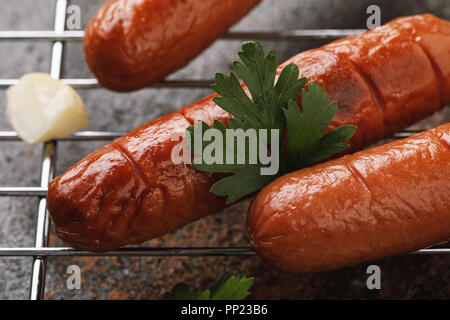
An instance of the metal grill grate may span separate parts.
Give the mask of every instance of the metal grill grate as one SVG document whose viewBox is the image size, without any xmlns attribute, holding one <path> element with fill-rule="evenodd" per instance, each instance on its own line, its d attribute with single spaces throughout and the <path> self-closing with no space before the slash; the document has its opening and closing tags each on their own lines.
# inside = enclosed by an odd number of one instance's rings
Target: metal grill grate
<svg viewBox="0 0 450 320">
<path fill-rule="evenodd" d="M 77 250 L 67 247 L 48 247 L 49 225 L 49 217 L 46 208 L 46 195 L 48 184 L 54 176 L 57 142 L 62 140 L 79 141 L 90 141 L 111 140 L 121 136 L 126 132 L 102 131 L 85 131 L 76 133 L 65 139 L 53 140 L 43 144 L 43 155 L 41 163 L 40 187 L 0 187 L 0 196 L 12 196 L 16 197 L 35 196 L 40 199 L 37 210 L 34 247 L 8 247 L 0 248 L 0 257 L 10 257 L 29 256 L 33 257 L 32 271 L 29 298 L 35 300 L 44 299 L 46 268 L 46 257 L 51 256 L 105 256 L 109 257 L 120 256 L 253 256 L 257 254 L 249 247 L 198 247 L 176 248 L 130 247 L 103 253 L 95 253 Z M 55 78 L 59 79 L 61 74 L 63 46 L 65 41 L 81 41 L 84 31 L 64 31 L 67 0 L 56 0 L 54 30 L 44 31 L 0 31 L 0 40 L 37 41 L 51 41 L 53 45 L 52 49 L 50 74 Z M 334 39 L 358 34 L 366 30 L 354 29 L 322 29 L 320 30 L 303 30 L 264 32 L 230 32 L 224 35 L 221 39 L 236 40 L 248 39 L 275 40 Z M 209 87 L 213 80 L 176 80 L 160 82 L 152 87 L 158 88 L 190 88 Z M 96 79 L 60 79 L 75 88 L 100 88 Z M 450 254 L 450 247 L 437 247 L 417 251 L 410 254 Z M 20 140 L 15 132 L 9 131 L 0 131 L 0 142 Z M 19 79 L 0 79 L 0 88 L 6 88 L 17 83 Z M 397 134 L 392 138 L 398 139 L 406 137 L 417 132 L 415 131 L 404 131 Z"/>
</svg>

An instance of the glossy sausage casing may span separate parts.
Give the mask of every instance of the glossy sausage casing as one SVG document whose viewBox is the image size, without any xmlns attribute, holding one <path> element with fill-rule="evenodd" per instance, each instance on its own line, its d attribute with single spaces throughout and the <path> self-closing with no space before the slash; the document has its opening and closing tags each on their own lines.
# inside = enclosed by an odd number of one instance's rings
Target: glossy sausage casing
<svg viewBox="0 0 450 320">
<path fill-rule="evenodd" d="M 133 243 L 138 243 L 162 235 L 224 207 L 224 199 L 210 194 L 209 189 L 222 176 L 197 171 L 188 165 L 175 165 L 171 160 L 171 150 L 179 141 L 173 137 L 183 135 L 186 127 L 201 119 L 211 125 L 215 118 L 226 123 L 229 115 L 211 101 L 212 95 L 176 112 L 153 121 L 91 154 L 51 182 L 47 197 L 49 211 L 59 237 L 77 248 L 102 251 Z M 343 39 L 320 48 L 302 53 L 282 65 L 278 70 L 291 61 L 299 66 L 301 75 L 319 83 L 334 101 L 339 103 L 338 112 L 329 129 L 344 124 L 354 124 L 359 127 L 350 142 L 351 147 L 348 151 L 357 150 L 393 133 L 414 121 L 432 113 L 450 101 L 450 23 L 429 14 L 398 19 L 382 27 L 359 36 Z"/>
<path fill-rule="evenodd" d="M 130 91 L 139 89 L 164 79 L 169 74 L 185 65 L 200 53 L 231 26 L 253 8 L 260 0 L 116 0 L 110 0 L 100 8 L 88 24 L 84 39 L 84 48 L 87 64 L 101 85 L 116 91 Z"/>
<path fill-rule="evenodd" d="M 247 219 L 247 226 L 252 245 L 263 258 L 281 270 L 298 273 L 319 271 L 344 267 L 375 259 L 419 249 L 450 239 L 450 123 L 405 139 L 363 151 L 285 175 L 267 186 L 257 195 L 251 205 Z"/>
</svg>

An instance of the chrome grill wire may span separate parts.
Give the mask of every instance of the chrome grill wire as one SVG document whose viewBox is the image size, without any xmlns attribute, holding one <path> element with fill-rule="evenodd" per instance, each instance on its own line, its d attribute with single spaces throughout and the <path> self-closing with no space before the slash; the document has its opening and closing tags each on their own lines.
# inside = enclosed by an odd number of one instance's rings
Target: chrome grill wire
<svg viewBox="0 0 450 320">
<path fill-rule="evenodd" d="M 33 262 L 30 289 L 30 300 L 39 300 L 44 298 L 45 287 L 46 267 L 47 262 L 45 256 L 33 256 Z M 46 206 L 46 197 L 41 197 L 39 203 L 38 212 L 36 220 L 35 241 L 35 247 L 38 249 L 48 246 L 49 226 L 49 215 Z M 56 141 L 52 141 L 44 143 L 43 158 L 42 157 L 40 188 L 46 188 L 54 175 L 56 155 Z M 59 79 L 61 75 L 63 46 L 63 42 L 59 41 L 55 41 L 52 46 L 50 75 L 54 78 Z M 60 32 L 64 31 L 65 25 L 65 18 L 67 6 L 67 0 L 56 0 L 54 28 L 55 32 Z"/>
<path fill-rule="evenodd" d="M 33 261 L 29 299 L 34 300 L 43 299 L 45 290 L 46 260 L 47 256 L 101 256 L 105 257 L 124 256 L 255 256 L 256 254 L 251 247 L 204 247 L 170 248 L 129 247 L 103 253 L 97 253 L 82 251 L 67 247 L 48 247 L 49 221 L 45 198 L 48 185 L 55 173 L 56 149 L 57 141 L 107 141 L 122 136 L 126 132 L 104 131 L 85 131 L 76 133 L 65 139 L 52 140 L 43 144 L 43 155 L 41 163 L 41 178 L 39 187 L 0 187 L 0 196 L 31 197 L 36 196 L 40 198 L 36 220 L 34 247 L 14 247 L 0 248 L 0 257 L 16 257 L 33 256 Z M 0 31 L 0 40 L 33 41 L 53 41 L 50 74 L 55 78 L 60 78 L 64 41 L 81 41 L 84 31 L 64 31 L 67 0 L 56 0 L 54 30 L 34 31 Z M 241 40 L 246 39 L 269 40 L 290 40 L 323 39 L 332 40 L 347 36 L 358 34 L 366 30 L 358 29 L 323 29 L 319 30 L 304 30 L 261 32 L 230 32 L 222 36 L 222 40 Z M 175 80 L 159 82 L 151 87 L 155 88 L 198 88 L 209 87 L 213 80 Z M 60 79 L 75 88 L 86 89 L 100 87 L 96 79 Z M 438 247 L 416 251 L 409 254 L 450 254 L 450 248 Z M 11 141 L 20 141 L 16 133 L 11 131 L 0 131 L 0 142 Z M 0 89 L 8 87 L 17 83 L 19 79 L 0 79 Z M 418 131 L 404 131 L 397 134 L 392 138 L 398 139 L 410 136 Z"/>
</svg>

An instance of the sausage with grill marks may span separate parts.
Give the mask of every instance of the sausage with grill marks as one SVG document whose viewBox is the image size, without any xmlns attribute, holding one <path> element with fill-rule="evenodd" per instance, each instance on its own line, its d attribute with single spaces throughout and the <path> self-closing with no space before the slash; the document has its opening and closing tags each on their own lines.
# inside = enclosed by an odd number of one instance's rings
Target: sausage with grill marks
<svg viewBox="0 0 450 320">
<path fill-rule="evenodd" d="M 50 183 L 47 197 L 49 211 L 59 237 L 77 248 L 95 251 L 105 251 L 129 244 L 141 242 L 164 234 L 223 208 L 226 201 L 208 192 L 212 185 L 223 176 L 197 171 L 185 164 L 176 165 L 171 160 L 171 150 L 179 141 L 171 138 L 183 134 L 187 127 L 200 119 L 211 125 L 215 119 L 226 123 L 230 116 L 210 100 L 216 95 L 211 95 L 176 112 L 150 122 L 108 145 L 92 153 Z M 320 84 L 333 100 L 339 102 L 339 109 L 329 129 L 345 124 L 354 124 L 359 127 L 351 140 L 348 152 L 360 149 L 432 113 L 450 102 L 450 23 L 428 14 L 397 19 L 381 27 L 358 36 L 351 37 L 299 54 L 280 66 L 278 74 L 287 63 L 296 63 L 300 69 L 300 75 Z"/>
<path fill-rule="evenodd" d="M 296 273 L 314 272 L 345 267 L 367 261 L 420 249 L 450 239 L 450 123 L 408 138 L 346 156 L 291 173 L 279 178 L 264 188 L 253 200 L 247 218 L 247 227 L 252 245 L 263 258 L 281 270 Z"/>
<path fill-rule="evenodd" d="M 87 64 L 101 85 L 116 91 L 133 91 L 147 86 L 162 80 L 169 74 L 185 65 L 199 54 L 230 27 L 251 10 L 260 0 L 134 0 L 110 0 L 101 7 L 87 25 L 84 40 L 84 50 Z"/>
</svg>

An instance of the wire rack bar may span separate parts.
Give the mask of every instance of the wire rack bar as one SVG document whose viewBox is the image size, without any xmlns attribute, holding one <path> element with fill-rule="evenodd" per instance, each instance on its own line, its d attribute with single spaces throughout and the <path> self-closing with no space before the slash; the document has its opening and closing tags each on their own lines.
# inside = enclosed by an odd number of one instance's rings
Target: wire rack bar
<svg viewBox="0 0 450 320">
<path fill-rule="evenodd" d="M 56 139 L 58 141 L 95 141 L 110 140 L 118 138 L 124 135 L 129 132 L 123 131 L 81 131 L 77 132 L 66 138 Z M 0 131 L 0 142 L 5 141 L 22 141 L 18 135 L 15 131 Z M 405 130 L 395 134 L 391 138 L 398 139 L 408 137 L 412 135 L 420 132 L 420 130 Z"/>
<path fill-rule="evenodd" d="M 58 247 L 38 248 L 30 247 L 28 248 L 8 248 L 0 249 L 0 256 L 30 256 L 34 255 L 47 256 L 101 256 L 105 257 L 124 256 L 237 256 L 252 256 L 257 255 L 251 247 L 219 247 L 215 248 L 211 247 L 193 247 L 181 248 L 183 247 L 167 248 L 131 247 L 100 253 L 85 251 L 79 251 L 69 247 Z"/>
<path fill-rule="evenodd" d="M 30 196 L 34 196 L 45 197 L 47 192 L 47 188 L 41 187 L 0 187 L 0 196 L 13 196 L 17 197 Z"/>
<path fill-rule="evenodd" d="M 63 139 L 59 139 L 56 141 L 91 141 L 112 140 L 122 136 L 127 132 L 119 131 L 82 131 L 75 133 L 69 137 Z M 47 186 L 41 187 L 0 187 L 0 197 L 8 196 L 25 197 L 36 196 L 41 197 L 45 197 L 47 192 Z M 12 131 L 0 131 L 0 141 L 21 141 L 16 132 Z M 396 139 L 400 139 L 408 137 L 419 132 L 414 130 L 406 130 L 396 134 L 391 138 Z"/>
<path fill-rule="evenodd" d="M 46 270 L 47 262 L 45 256 L 34 256 L 32 269 L 29 300 L 39 300 L 44 299 Z M 40 199 L 36 222 L 35 245 L 36 249 L 42 248 L 48 246 L 49 226 L 49 215 L 46 206 L 46 197 Z M 56 141 L 45 142 L 41 168 L 41 188 L 46 188 L 54 175 L 56 154 Z M 63 44 L 60 40 L 53 43 L 51 59 L 51 66 L 50 75 L 55 78 L 60 78 L 62 65 Z M 65 17 L 67 5 L 67 0 L 56 0 L 54 29 L 58 32 L 64 31 L 65 21 Z"/>
<path fill-rule="evenodd" d="M 49 247 L 45 248 L 23 247 L 18 248 L 4 248 L 0 249 L 0 257 L 15 257 L 34 256 L 38 255 L 43 257 L 54 256 L 81 256 L 104 257 L 127 256 L 176 256 L 254 256 L 258 254 L 250 247 L 188 247 L 160 248 L 138 247 L 130 247 L 106 252 L 98 253 L 87 251 L 82 251 L 74 249 L 70 247 Z M 428 248 L 409 253 L 415 255 L 450 254 L 450 248 Z"/>
<path fill-rule="evenodd" d="M 196 80 L 171 80 L 163 81 L 153 84 L 147 88 L 209 88 L 214 82 L 214 80 Z M 77 89 L 93 89 L 101 87 L 96 79 L 86 78 L 81 78 L 79 79 L 61 79 L 63 83 L 65 83 Z M 18 83 L 20 79 L 0 79 L 0 89 L 6 89 L 9 87 Z"/>
<path fill-rule="evenodd" d="M 312 29 L 308 30 L 300 30 L 278 31 L 248 31 L 230 32 L 225 34 L 220 38 L 230 40 L 240 40 L 244 39 L 261 40 L 303 40 L 314 39 L 335 40 L 344 37 L 357 35 L 366 31 L 366 29 Z"/>
<path fill-rule="evenodd" d="M 69 137 L 63 139 L 59 139 L 56 141 L 93 141 L 112 140 L 120 137 L 127 133 L 123 131 L 81 131 L 75 133 Z M 36 196 L 45 197 L 47 192 L 47 187 L 0 187 L 0 197 L 8 196 L 25 197 Z M 12 131 L 0 131 L 0 141 L 21 141 L 16 132 Z M 391 138 L 396 139 L 400 139 L 405 138 L 420 132 L 415 130 L 406 130 L 396 134 Z"/>
<path fill-rule="evenodd" d="M 66 31 L 58 32 L 55 30 L 13 30 L 9 31 L 0 31 L 0 40 L 9 41 L 81 41 L 84 35 L 84 31 Z"/>
<path fill-rule="evenodd" d="M 269 31 L 265 32 L 257 31 L 232 31 L 224 34 L 220 39 L 229 40 L 255 39 L 260 40 L 294 40 L 317 39 L 324 39 L 331 40 L 359 34 L 367 30 L 364 29 L 310 29 L 312 30 Z M 15 30 L 11 31 L 0 31 L 0 40 L 19 41 L 81 41 L 84 35 L 84 31 L 30 30 Z"/>
<path fill-rule="evenodd" d="M 57 139 L 57 141 L 86 141 L 93 140 L 91 141 L 111 140 L 122 136 L 128 132 L 122 131 L 81 131 L 77 132 L 66 138 Z M 0 142 L 5 141 L 22 141 L 18 135 L 15 131 L 0 131 Z"/>
<path fill-rule="evenodd" d="M 291 40 L 322 39 L 333 40 L 348 36 L 359 34 L 367 30 L 363 29 L 312 29 L 310 30 L 272 31 L 263 32 L 259 31 L 249 31 L 229 32 L 223 35 L 220 39 L 227 40 L 240 40 L 244 39 L 267 40 Z M 34 40 L 51 41 L 81 41 L 84 35 L 84 31 L 60 31 L 62 32 L 47 30 L 16 30 L 14 31 L 0 31 L 0 40 L 26 40 L 30 41 Z M 151 86 L 153 88 L 208 88 L 215 81 L 208 79 L 201 79 L 197 80 L 172 80 L 159 82 Z M 97 80 L 92 78 L 80 79 L 62 79 L 63 82 L 79 89 L 91 89 L 100 87 Z M 0 88 L 7 88 L 18 83 L 19 79 L 0 79 Z"/>
</svg>

